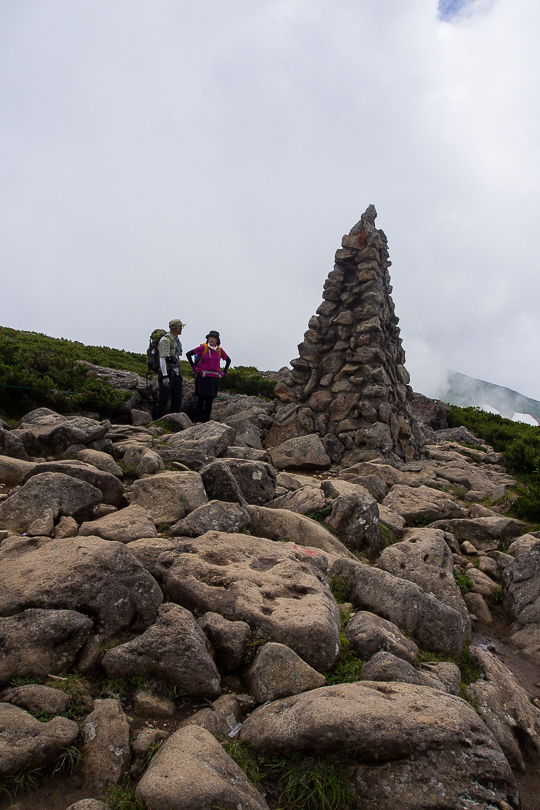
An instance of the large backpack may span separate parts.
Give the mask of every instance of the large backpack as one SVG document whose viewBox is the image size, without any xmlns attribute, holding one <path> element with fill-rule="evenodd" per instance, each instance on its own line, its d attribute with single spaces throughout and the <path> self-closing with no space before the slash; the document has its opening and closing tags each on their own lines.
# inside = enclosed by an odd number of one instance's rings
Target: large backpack
<svg viewBox="0 0 540 810">
<path fill-rule="evenodd" d="M 162 337 L 168 333 L 163 329 L 154 329 L 150 336 L 149 342 L 149 346 L 147 350 L 148 373 L 158 373 L 160 369 L 160 365 L 158 345 Z"/>
</svg>

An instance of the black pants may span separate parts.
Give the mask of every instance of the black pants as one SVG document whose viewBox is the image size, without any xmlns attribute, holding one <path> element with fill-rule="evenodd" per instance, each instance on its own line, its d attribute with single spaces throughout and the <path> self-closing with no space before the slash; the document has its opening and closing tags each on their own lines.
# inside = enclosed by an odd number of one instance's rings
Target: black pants
<svg viewBox="0 0 540 810">
<path fill-rule="evenodd" d="M 208 422 L 210 419 L 214 396 L 210 396 L 198 395 L 194 420 L 196 423 L 201 422 Z"/>
<path fill-rule="evenodd" d="M 163 376 L 160 371 L 158 375 L 159 393 L 158 401 L 155 407 L 154 416 L 155 421 L 165 415 L 169 399 L 171 400 L 171 413 L 180 413 L 182 399 L 182 377 L 173 372 L 169 377 L 169 386 L 163 385 Z"/>
</svg>

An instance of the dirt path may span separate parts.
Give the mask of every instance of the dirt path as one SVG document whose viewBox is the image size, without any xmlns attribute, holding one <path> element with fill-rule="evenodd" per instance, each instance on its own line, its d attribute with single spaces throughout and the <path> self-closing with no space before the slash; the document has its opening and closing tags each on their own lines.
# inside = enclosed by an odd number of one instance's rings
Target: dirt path
<svg viewBox="0 0 540 810">
<path fill-rule="evenodd" d="M 489 651 L 509 669 L 519 683 L 527 692 L 532 700 L 537 700 L 540 709 L 540 668 L 508 645 L 509 635 L 509 623 L 503 622 L 495 617 L 493 626 L 479 625 L 473 634 L 472 646 L 480 646 Z M 540 767 L 538 762 L 531 760 L 530 756 L 524 755 L 527 771 L 523 774 L 513 771 L 518 785 L 523 810 L 540 810 Z"/>
</svg>

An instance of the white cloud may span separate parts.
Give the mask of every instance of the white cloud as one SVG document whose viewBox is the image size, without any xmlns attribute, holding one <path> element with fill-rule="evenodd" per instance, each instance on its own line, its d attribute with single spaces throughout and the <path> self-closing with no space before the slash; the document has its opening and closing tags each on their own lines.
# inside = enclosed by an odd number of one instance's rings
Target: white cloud
<svg viewBox="0 0 540 810">
<path fill-rule="evenodd" d="M 414 386 L 420 388 L 439 364 L 540 398 L 540 385 L 532 363 L 540 348 L 538 310 L 538 51 L 536 41 L 540 7 L 530 0 L 469 3 L 448 22 L 440 20 L 438 0 L 362 0 L 278 0 L 178 3 L 173 0 L 96 0 L 86 4 L 52 0 L 45 4 L 21 0 L 0 6 L 0 190 L 2 265 L 6 269 L 0 304 L 0 324 L 96 343 L 144 351 L 149 331 L 176 316 L 188 322 L 183 341 L 191 349 L 211 327 L 219 329 L 234 362 L 276 369 L 294 357 L 308 320 L 320 303 L 322 286 L 341 238 L 372 201 L 389 240 L 395 303 Z"/>
</svg>

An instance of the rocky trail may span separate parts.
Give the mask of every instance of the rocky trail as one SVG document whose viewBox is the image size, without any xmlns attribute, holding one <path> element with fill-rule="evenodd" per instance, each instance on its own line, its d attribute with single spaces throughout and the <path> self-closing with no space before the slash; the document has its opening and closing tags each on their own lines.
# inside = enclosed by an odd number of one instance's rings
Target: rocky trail
<svg viewBox="0 0 540 810">
<path fill-rule="evenodd" d="M 216 402 L 209 423 L 191 424 L 192 393 L 186 385 L 185 413 L 167 415 L 155 423 L 143 407 L 148 396 L 145 379 L 96 366 L 93 372 L 130 394 L 123 425 L 85 415 L 64 416 L 42 407 L 25 415 L 16 426 L 0 420 L 0 810 L 301 810 L 539 810 L 540 783 L 540 531 L 510 517 L 515 482 L 502 465 L 502 456 L 463 428 L 447 429 L 446 405 L 412 394 L 391 295 L 387 242 L 371 205 L 343 241 L 292 368 L 279 371 L 274 402 L 236 394 Z"/>
<path fill-rule="evenodd" d="M 392 785 L 392 804 L 398 790 L 405 807 L 431 807 L 434 794 L 442 807 L 513 807 L 534 808 L 539 785 L 540 717 L 539 628 L 534 619 L 539 539 L 502 512 L 510 503 L 507 489 L 513 482 L 488 446 L 464 447 L 447 431 L 438 432 L 421 460 L 389 464 L 379 457 L 348 466 L 332 463 L 317 435 L 297 437 L 268 450 L 262 447 L 272 407 L 254 398 L 235 397 L 216 407 L 219 420 L 191 427 L 187 415 L 165 417 L 160 425 L 136 428 L 61 416 L 44 409 L 28 414 L 17 429 L 3 431 L 24 458 L 0 454 L 1 701 L 0 766 L 4 788 L 0 807 L 92 810 L 86 799 L 112 801 L 110 790 L 129 781 L 146 808 L 225 806 L 233 800 L 245 807 L 288 806 L 250 786 L 218 742 L 226 738 L 246 741 L 262 755 L 323 757 L 333 751 L 355 751 L 348 773 L 355 797 L 347 807 L 385 807 L 384 785 Z M 462 647 L 470 645 L 478 679 L 464 686 L 458 667 Z M 30 792 L 15 795 L 17 776 L 37 768 L 49 775 Z M 238 443 L 233 424 L 245 420 L 259 433 L 260 448 Z M 63 751 L 78 751 L 73 773 L 50 774 Z M 346 647 L 359 666 L 355 675 L 337 675 Z M 472 766 L 451 753 L 466 744 Z M 62 707 L 52 699 L 67 687 L 70 698 Z M 200 781 L 201 768 L 209 767 L 217 779 Z M 209 795 L 189 798 L 194 782 Z M 193 774 L 178 784 L 171 774 Z M 346 620 L 340 641 L 340 607 Z M 342 704 L 348 721 L 337 723 Z M 49 455 L 32 456 L 39 444 Z M 164 805 L 180 792 L 181 803 Z"/>
</svg>

